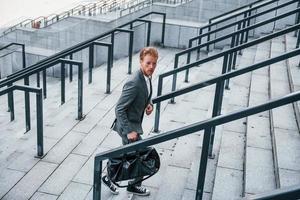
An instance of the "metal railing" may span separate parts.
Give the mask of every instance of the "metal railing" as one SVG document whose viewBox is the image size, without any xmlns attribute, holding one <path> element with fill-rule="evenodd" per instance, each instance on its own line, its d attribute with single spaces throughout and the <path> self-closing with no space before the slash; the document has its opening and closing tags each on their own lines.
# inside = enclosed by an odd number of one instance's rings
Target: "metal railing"
<svg viewBox="0 0 300 200">
<path fill-rule="evenodd" d="M 223 74 L 229 71 L 228 68 L 230 64 L 229 60 L 232 53 L 237 52 L 248 47 L 256 45 L 260 43 L 274 38 L 300 29 L 300 23 L 290 27 L 274 33 L 268 35 L 252 41 L 222 52 L 220 53 L 192 63 L 186 65 L 164 73 L 159 75 L 158 80 L 158 85 L 157 96 L 161 96 L 162 92 L 163 79 L 168 76 L 176 74 L 180 72 L 200 65 L 213 60 L 223 57 L 223 63 L 222 74 Z M 216 89 L 212 114 L 212 117 L 218 116 L 221 112 L 222 98 L 222 91 L 225 83 L 221 83 L 217 84 Z M 154 131 L 157 132 L 159 131 L 160 106 L 160 103 L 157 103 L 155 111 Z M 214 137 L 214 129 L 212 129 L 211 140 L 211 145 L 210 154 L 212 157 L 212 149 Z M 300 38 L 298 33 L 298 43 L 295 47 L 299 47 Z M 225 81 L 229 84 L 229 78 Z M 171 90 L 174 91 L 176 90 Z"/>
<path fill-rule="evenodd" d="M 240 12 L 244 12 L 246 8 L 248 10 L 254 7 L 252 6 L 255 6 L 257 8 L 255 5 L 260 6 L 264 6 L 278 1 L 280 0 L 268 0 L 264 1 L 260 0 L 257 0 L 257 1 L 247 4 L 243 6 L 241 6 L 237 8 L 221 14 L 216 16 L 212 18 L 210 18 L 210 21 L 217 20 L 220 18 L 233 14 L 237 12 L 239 13 Z"/>
<path fill-rule="evenodd" d="M 78 68 L 78 94 L 77 117 L 78 121 L 83 119 L 83 63 L 78 61 L 64 59 L 64 57 L 72 57 L 74 53 L 87 48 L 89 49 L 89 83 L 92 82 L 92 71 L 94 60 L 94 45 L 108 47 L 107 70 L 106 93 L 110 92 L 111 69 L 113 64 L 113 56 L 114 34 L 117 32 L 124 32 L 130 34 L 129 41 L 128 57 L 129 57 L 128 72 L 130 75 L 132 69 L 133 39 L 133 25 L 137 22 L 147 24 L 147 40 L 146 38 L 147 45 L 150 45 L 151 21 L 149 20 L 141 19 L 152 14 L 163 15 L 162 32 L 162 38 L 161 43 L 164 44 L 165 21 L 166 15 L 165 13 L 151 12 L 122 25 L 110 31 L 95 37 L 91 39 L 76 45 L 54 55 L 44 59 L 35 64 L 25 68 L 11 75 L 0 81 L 0 88 L 13 86 L 12 85 L 17 81 L 24 79 L 24 84 L 28 86 L 29 84 L 29 76 L 36 74 L 37 76 L 37 86 L 40 87 L 40 72 L 42 72 L 43 78 L 43 95 L 45 99 L 47 95 L 46 69 L 61 63 L 61 104 L 65 103 L 65 68 L 67 63 L 71 70 L 75 64 Z M 31 130 L 30 117 L 30 104 L 29 93 L 25 90 L 25 109 L 26 131 Z M 8 105 L 12 116 L 13 114 L 13 97 L 12 92 L 8 92 Z M 111 37 L 111 42 L 109 43 L 98 41 L 99 39 L 103 39 L 109 36 Z M 70 69 L 70 81 L 73 73 Z M 123 29 L 127 26 L 131 29 Z"/>
<path fill-rule="evenodd" d="M 22 68 L 26 68 L 26 64 L 25 49 L 25 44 L 23 44 L 14 42 L 12 43 L 11 43 L 7 45 L 4 45 L 6 46 L 0 48 L 0 51 L 4 50 L 11 46 L 21 46 L 22 50 Z M 0 79 L 1 77 L 1 71 L 0 73 Z"/>
<path fill-rule="evenodd" d="M 280 98 L 269 101 L 266 103 L 262 104 L 249 108 L 241 109 L 241 110 L 224 115 L 217 116 L 207 120 L 179 128 L 175 130 L 170 131 L 145 139 L 117 148 L 96 155 L 94 161 L 94 174 L 93 197 L 94 200 L 101 200 L 101 180 L 102 164 L 103 160 L 110 158 L 115 157 L 153 145 L 155 145 L 167 141 L 190 134 L 203 130 L 204 130 L 204 134 L 202 146 L 200 166 L 199 170 L 198 179 L 196 190 L 196 200 L 202 200 L 207 164 L 210 140 L 211 128 L 226 123 L 253 115 L 268 110 L 289 104 L 300 100 L 300 92 L 295 92 Z"/>
<path fill-rule="evenodd" d="M 205 32 L 209 32 L 212 30 L 213 26 L 217 26 L 227 21 L 231 20 L 240 16 L 241 16 L 245 17 L 243 18 L 250 17 L 253 11 L 257 11 L 257 9 L 262 8 L 271 4 L 276 3 L 278 4 L 279 0 L 272 0 L 268 1 L 258 1 L 251 3 L 247 5 L 230 11 L 217 16 L 210 19 L 208 25 L 207 25 L 200 27 L 199 31 L 199 35 L 201 35 L 204 31 L 206 29 L 208 30 Z M 245 23 L 243 23 L 243 28 L 250 25 L 250 20 L 249 20 Z M 211 34 L 208 34 L 207 37 L 207 41 L 210 41 L 210 38 Z M 209 45 L 207 48 L 207 51 L 209 51 Z M 246 38 L 248 38 L 248 35 L 246 35 Z M 225 16 L 228 15 L 227 17 Z M 214 21 L 216 22 L 211 22 Z"/>
<path fill-rule="evenodd" d="M 65 11 L 59 14 L 51 14 L 47 16 L 41 16 L 37 18 L 33 19 L 27 19 L 9 28 L 3 32 L 4 35 L 20 27 L 27 27 L 36 28 L 36 29 L 45 27 L 54 23 L 61 20 L 71 16 L 82 15 L 87 15 L 89 16 L 96 15 L 98 10 L 102 12 L 102 7 L 109 5 L 115 5 L 116 0 L 110 0 L 106 1 L 100 1 L 96 3 L 91 3 L 84 5 L 79 5 L 67 11 Z"/>
<path fill-rule="evenodd" d="M 19 90 L 23 91 L 27 93 L 31 92 L 36 94 L 36 110 L 37 114 L 36 118 L 37 128 L 37 157 L 41 157 L 44 155 L 43 140 L 43 103 L 42 90 L 41 88 L 37 88 L 26 86 L 17 85 L 13 85 L 1 91 L 0 92 L 0 96 L 7 94 L 11 94 L 11 98 L 9 102 L 11 110 L 10 114 L 11 122 L 15 117 L 14 112 L 14 108 L 13 91 L 18 90 Z M 26 103 L 26 98 L 25 100 L 25 105 Z"/>
<path fill-rule="evenodd" d="M 78 44 L 51 56 L 42 60 L 37 63 L 19 71 L 13 74 L 5 79 L 0 81 L 0 88 L 6 86 L 24 78 L 25 77 L 33 74 L 32 71 L 36 70 L 51 62 L 55 61 L 55 60 L 69 56 L 71 56 L 75 53 L 89 47 L 93 45 L 99 40 L 110 36 L 117 32 L 121 31 L 132 32 L 133 24 L 137 22 L 144 22 L 148 24 L 147 45 L 151 44 L 150 43 L 150 42 L 151 21 L 142 19 L 143 18 L 153 14 L 156 15 L 161 15 L 163 18 L 162 27 L 162 31 L 161 44 L 164 45 L 165 29 L 165 23 L 166 15 L 165 13 L 157 12 L 150 12 L 146 14 L 141 16 L 140 17 L 130 21 L 130 22 L 123 24 L 112 30 L 104 33 L 88 40 Z M 129 59 L 128 71 L 130 71 L 132 63 L 131 64 L 132 56 L 132 46 L 129 46 L 129 50 L 128 51 L 130 52 Z M 122 27 L 127 27 L 125 26 L 130 26 L 130 29 L 125 29 Z M 88 66 L 92 66 L 91 62 Z"/>
<path fill-rule="evenodd" d="M 299 7 L 299 0 L 292 0 L 278 5 L 274 7 L 270 8 L 258 13 L 253 15 L 249 14 L 245 14 L 243 18 L 229 23 L 225 25 L 225 24 L 213 30 L 209 29 L 207 32 L 203 33 L 203 28 L 206 28 L 204 27 L 200 28 L 200 34 L 197 36 L 190 39 L 189 40 L 188 46 L 190 49 L 193 45 L 193 41 L 198 41 L 196 45 L 200 45 L 202 41 L 202 38 L 207 37 L 207 42 L 210 41 L 210 36 L 224 30 L 233 27 L 231 28 L 235 28 L 238 30 L 243 29 L 250 26 L 250 22 L 251 20 L 255 20 L 255 24 L 257 24 L 257 20 L 256 22 L 257 17 L 267 14 L 271 12 L 276 11 L 276 12 L 280 9 L 291 5 L 297 3 L 296 7 Z M 237 39 L 241 41 L 235 41 L 241 43 L 246 42 L 248 41 L 249 31 L 249 30 L 244 33 L 242 33 L 239 39 Z M 216 25 L 220 22 L 215 22 L 217 23 L 210 24 L 211 26 Z M 253 8 L 246 12 L 250 12 L 255 9 Z M 207 48 L 208 50 L 210 45 L 208 45 Z M 298 23 L 297 21 L 294 23 Z M 276 16 L 274 17 L 277 17 L 277 13 Z"/>
<path fill-rule="evenodd" d="M 296 200 L 300 199 L 300 185 L 293 185 L 295 186 L 291 186 L 282 188 L 267 192 L 261 194 L 253 195 L 243 198 L 245 200 L 288 200 Z"/>
</svg>

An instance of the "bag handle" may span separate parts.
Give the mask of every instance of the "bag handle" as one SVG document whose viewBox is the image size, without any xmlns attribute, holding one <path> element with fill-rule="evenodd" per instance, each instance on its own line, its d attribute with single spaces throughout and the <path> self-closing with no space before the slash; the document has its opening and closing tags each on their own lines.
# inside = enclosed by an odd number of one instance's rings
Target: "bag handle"
<svg viewBox="0 0 300 200">
<path fill-rule="evenodd" d="M 129 184 L 132 185 L 136 185 L 134 184 L 140 183 L 145 180 L 151 177 L 157 173 L 159 171 L 156 171 L 156 172 L 138 181 L 136 181 L 132 184 Z M 128 184 L 126 185 L 121 185 L 114 181 L 110 180 L 113 184 L 120 188 L 128 187 L 130 185 Z M 109 178 L 108 175 L 107 177 Z"/>
</svg>

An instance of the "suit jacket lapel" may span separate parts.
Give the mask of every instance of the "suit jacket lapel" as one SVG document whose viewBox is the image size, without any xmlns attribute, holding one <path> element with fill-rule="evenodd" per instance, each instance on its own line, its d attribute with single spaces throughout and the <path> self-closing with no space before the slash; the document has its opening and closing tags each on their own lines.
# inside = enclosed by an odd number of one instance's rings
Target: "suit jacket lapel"
<svg viewBox="0 0 300 200">
<path fill-rule="evenodd" d="M 139 70 L 139 76 L 142 86 L 143 92 L 145 95 L 144 94 L 145 104 L 147 103 L 148 95 L 149 95 L 146 81 L 143 74 L 142 70 Z"/>
</svg>

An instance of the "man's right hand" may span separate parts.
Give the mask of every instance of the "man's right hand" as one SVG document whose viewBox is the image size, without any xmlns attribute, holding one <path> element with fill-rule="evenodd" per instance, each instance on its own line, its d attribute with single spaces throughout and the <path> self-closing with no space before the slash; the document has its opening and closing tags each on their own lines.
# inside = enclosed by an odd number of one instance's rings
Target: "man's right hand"
<svg viewBox="0 0 300 200">
<path fill-rule="evenodd" d="M 128 140 L 131 141 L 136 141 L 138 138 L 138 133 L 134 131 L 133 131 L 127 134 L 127 136 Z"/>
</svg>

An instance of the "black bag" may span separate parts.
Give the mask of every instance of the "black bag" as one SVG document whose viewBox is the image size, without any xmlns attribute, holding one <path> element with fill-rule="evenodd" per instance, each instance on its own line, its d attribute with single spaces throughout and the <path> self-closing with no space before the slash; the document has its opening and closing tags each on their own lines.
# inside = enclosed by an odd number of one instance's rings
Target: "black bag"
<svg viewBox="0 0 300 200">
<path fill-rule="evenodd" d="M 134 183 L 135 184 L 147 179 L 157 173 L 160 167 L 160 159 L 158 154 L 154 147 L 149 147 L 142 150 L 135 152 L 131 152 L 119 157 L 112 158 L 108 160 L 107 166 L 108 176 L 109 180 L 113 182 L 116 185 L 120 187 L 126 187 L 127 185 L 122 186 L 115 182 L 144 177 L 142 179 Z"/>
</svg>

